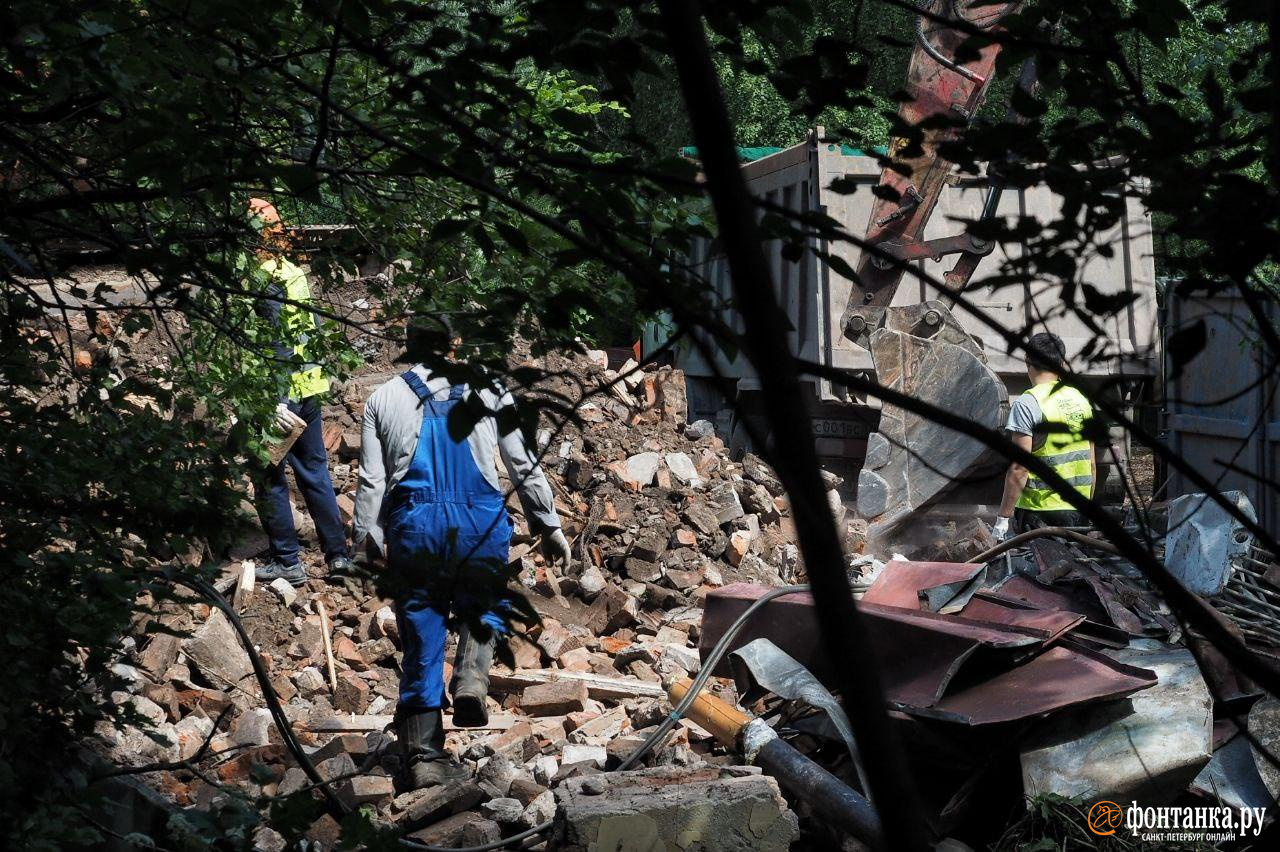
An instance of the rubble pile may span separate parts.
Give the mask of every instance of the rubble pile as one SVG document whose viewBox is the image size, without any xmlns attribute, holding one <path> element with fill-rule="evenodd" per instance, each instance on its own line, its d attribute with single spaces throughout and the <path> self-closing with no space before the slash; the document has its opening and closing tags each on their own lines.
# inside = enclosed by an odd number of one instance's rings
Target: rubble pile
<svg viewBox="0 0 1280 852">
<path fill-rule="evenodd" d="M 351 807 L 373 807 L 381 821 L 410 829 L 419 840 L 444 845 L 487 842 L 537 825 L 557 813 L 556 798 L 580 803 L 590 789 L 562 785 L 618 766 L 671 711 L 661 681 L 698 672 L 702 597 L 713 588 L 740 582 L 777 586 L 802 574 L 786 499 L 774 473 L 754 455 L 733 462 L 709 422 L 686 423 L 684 376 L 673 368 L 612 370 L 577 356 L 553 364 L 556 385 L 539 391 L 567 395 L 569 387 L 606 387 L 606 393 L 573 398 L 579 421 L 547 424 L 537 435 L 575 559 L 566 571 L 544 562 L 513 495 L 509 502 L 515 524 L 511 560 L 524 592 L 542 621 L 518 630 L 509 643 L 511 657 L 492 671 L 488 728 L 455 730 L 446 715 L 449 749 L 475 772 L 475 778 L 426 791 L 399 793 L 393 720 L 398 688 L 400 645 L 394 606 L 370 582 L 322 575 L 318 553 L 303 552 L 313 577 L 297 590 L 282 580 L 254 588 L 243 560 L 229 561 L 219 589 L 232 598 L 291 725 L 320 772 Z M 292 761 L 260 692 L 247 655 L 225 613 L 193 599 L 190 604 L 158 606 L 126 643 L 127 657 L 117 668 L 129 688 L 111 697 L 155 726 L 99 731 L 113 761 L 128 764 L 189 761 L 189 765 L 146 774 L 178 807 L 211 808 L 232 789 L 251 796 L 280 796 L 311 789 L 304 771 Z M 797 828 L 772 781 L 734 763 L 699 726 L 686 719 L 635 771 L 676 773 L 665 780 L 609 781 L 626 790 L 623 826 L 648 806 L 664 813 L 671 805 L 671 784 L 696 783 L 747 803 L 757 844 L 784 849 Z M 358 472 L 358 422 L 364 398 L 391 375 L 381 373 L 347 383 L 326 415 L 326 438 L 341 509 L 350 514 Z M 569 807 L 583 822 L 565 829 L 576 844 L 609 830 L 608 807 L 589 803 Z M 313 840 L 328 840 L 338 826 L 327 816 L 312 826 Z M 702 825 L 693 811 L 679 819 Z M 303 541 L 311 528 L 301 516 Z"/>
</svg>

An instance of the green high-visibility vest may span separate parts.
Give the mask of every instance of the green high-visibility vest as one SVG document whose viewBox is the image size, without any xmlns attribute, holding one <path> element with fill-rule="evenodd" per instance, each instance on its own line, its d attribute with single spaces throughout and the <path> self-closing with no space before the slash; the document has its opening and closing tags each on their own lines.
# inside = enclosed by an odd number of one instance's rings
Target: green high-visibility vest
<svg viewBox="0 0 1280 852">
<path fill-rule="evenodd" d="M 1092 497 L 1093 485 L 1090 441 L 1082 436 L 1086 421 L 1092 417 L 1092 407 L 1088 400 L 1079 390 L 1054 380 L 1033 386 L 1028 392 L 1038 402 L 1046 423 L 1064 424 L 1069 431 L 1046 432 L 1044 444 L 1032 452 L 1085 497 Z M 1073 506 L 1060 496 L 1054 488 L 1031 473 L 1022 494 L 1017 503 L 1017 507 L 1034 511 L 1074 510 Z"/>
<path fill-rule="evenodd" d="M 262 270 L 281 284 L 286 298 L 289 302 L 281 306 L 280 321 L 287 339 L 294 341 L 294 352 L 306 361 L 302 369 L 291 374 L 289 380 L 289 399 L 297 401 L 328 392 L 331 384 L 319 365 L 308 360 L 307 344 L 311 335 L 316 331 L 315 318 L 311 311 L 294 303 L 307 304 L 311 298 L 310 288 L 305 273 L 296 265 L 284 258 L 271 258 L 261 264 Z"/>
</svg>

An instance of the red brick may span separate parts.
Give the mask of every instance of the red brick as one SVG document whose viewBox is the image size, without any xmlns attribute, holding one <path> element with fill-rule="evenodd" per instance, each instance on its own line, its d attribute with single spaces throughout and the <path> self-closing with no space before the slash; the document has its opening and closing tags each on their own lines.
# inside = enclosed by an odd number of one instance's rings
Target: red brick
<svg viewBox="0 0 1280 852">
<path fill-rule="evenodd" d="M 347 671 L 340 674 L 337 679 L 337 690 L 335 696 L 335 708 L 344 713 L 362 714 L 367 709 L 370 698 L 370 691 L 368 685 L 355 672 Z"/>
<path fill-rule="evenodd" d="M 370 667 L 368 663 L 350 638 L 344 635 L 339 635 L 333 643 L 333 651 L 336 658 L 342 661 L 355 671 L 367 671 Z"/>
<path fill-rule="evenodd" d="M 553 659 L 558 659 L 567 652 L 583 647 L 581 639 L 571 633 L 562 625 L 553 619 L 546 619 L 543 623 L 542 631 L 537 640 L 537 644 Z"/>
<path fill-rule="evenodd" d="M 549 683 L 533 685 L 525 689 L 521 697 L 521 705 L 527 714 L 538 716 L 563 715 L 571 712 L 585 710 L 588 697 L 587 685 L 580 681 L 557 681 Z"/>
</svg>

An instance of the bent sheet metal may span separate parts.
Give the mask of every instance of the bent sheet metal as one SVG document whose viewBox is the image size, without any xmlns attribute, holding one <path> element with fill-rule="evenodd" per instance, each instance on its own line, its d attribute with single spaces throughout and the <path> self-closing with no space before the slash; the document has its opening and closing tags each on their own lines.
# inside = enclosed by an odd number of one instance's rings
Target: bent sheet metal
<svg viewBox="0 0 1280 852">
<path fill-rule="evenodd" d="M 858 605 L 872 638 L 871 653 L 880 666 L 890 707 L 910 714 L 969 725 L 985 725 L 1032 717 L 1069 707 L 1120 697 L 1156 683 L 1156 675 L 1148 670 L 1126 665 L 1064 639 L 1071 622 L 1079 623 L 1079 614 L 1058 614 L 1039 623 L 1021 624 L 1001 623 L 863 602 Z M 734 649 L 758 638 L 767 638 L 828 684 L 835 664 L 823 648 L 810 593 L 781 596 L 763 607 L 736 638 Z M 769 589 L 761 586 L 734 584 L 707 594 L 700 646 L 705 654 L 744 609 Z M 726 662 L 716 672 L 728 674 Z"/>
</svg>

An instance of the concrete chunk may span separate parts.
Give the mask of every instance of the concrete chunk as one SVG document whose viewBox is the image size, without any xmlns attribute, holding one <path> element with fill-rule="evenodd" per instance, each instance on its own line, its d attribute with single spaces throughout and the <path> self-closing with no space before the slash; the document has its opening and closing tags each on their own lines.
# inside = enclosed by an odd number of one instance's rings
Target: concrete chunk
<svg viewBox="0 0 1280 852">
<path fill-rule="evenodd" d="M 512 824 L 518 821 L 525 807 L 517 798 L 493 798 L 481 806 L 482 813 L 488 818 L 502 824 Z"/>
<path fill-rule="evenodd" d="M 139 667 L 154 680 L 158 682 L 163 680 L 165 671 L 175 663 L 181 648 L 181 639 L 170 634 L 156 633 L 148 642 L 139 657 Z"/>
<path fill-rule="evenodd" d="M 467 810 L 478 804 L 486 795 L 474 779 L 463 779 L 446 784 L 409 792 L 396 797 L 391 806 L 393 820 L 402 825 L 418 825 Z"/>
<path fill-rule="evenodd" d="M 697 487 L 702 484 L 702 478 L 693 462 L 687 454 L 680 452 L 665 453 L 664 460 L 668 469 L 677 480 L 690 487 Z"/>
<path fill-rule="evenodd" d="M 238 687 L 257 694 L 257 686 L 252 677 L 252 667 L 245 650 L 233 628 L 221 610 L 214 609 L 207 620 L 182 643 L 183 651 L 205 676 L 220 688 Z"/>
<path fill-rule="evenodd" d="M 736 775 L 730 770 L 661 767 L 650 769 L 567 779 L 554 793 L 562 818 L 551 846 L 566 852 L 581 852 L 598 849 L 667 849 L 734 850 L 787 850 L 798 835 L 797 821 L 772 778 L 758 774 Z"/>
<path fill-rule="evenodd" d="M 552 819 L 556 812 L 556 803 L 554 795 L 551 790 L 546 790 L 531 800 L 521 815 L 518 823 L 521 828 L 531 828 Z"/>
<path fill-rule="evenodd" d="M 571 743 L 565 745 L 562 752 L 563 766 L 570 766 L 581 763 L 587 763 L 603 769 L 608 757 L 605 747 L 601 746 Z"/>
<path fill-rule="evenodd" d="M 413 839 L 425 844 L 446 848 L 482 845 L 501 840 L 501 831 L 498 824 L 474 812 L 466 811 L 446 818 L 426 828 L 421 829 L 409 835 Z"/>
<path fill-rule="evenodd" d="M 685 520 L 698 532 L 704 535 L 713 535 L 719 531 L 719 522 L 715 512 L 703 504 L 694 504 L 685 509 L 684 516 Z"/>
<path fill-rule="evenodd" d="M 626 481 L 634 487 L 645 487 L 652 484 L 658 470 L 660 462 L 660 456 L 655 452 L 646 452 L 631 456 L 625 462 Z"/>
<path fill-rule="evenodd" d="M 394 783 L 391 777 L 383 775 L 359 775 L 339 782 L 336 788 L 337 795 L 350 807 L 357 807 L 361 805 L 376 802 L 394 795 Z"/>
<path fill-rule="evenodd" d="M 708 494 L 708 506 L 715 514 L 717 521 L 721 525 L 737 519 L 743 517 L 745 513 L 739 497 L 733 485 L 729 483 L 723 483 Z"/>
<path fill-rule="evenodd" d="M 296 601 L 298 597 L 298 590 L 291 585 L 288 580 L 281 578 L 277 578 L 268 585 L 268 589 L 280 600 L 285 607 L 291 607 Z"/>
<path fill-rule="evenodd" d="M 306 667 L 294 673 L 291 677 L 300 694 L 305 698 L 311 698 L 327 691 L 327 686 L 324 677 L 317 667 Z"/>
</svg>

